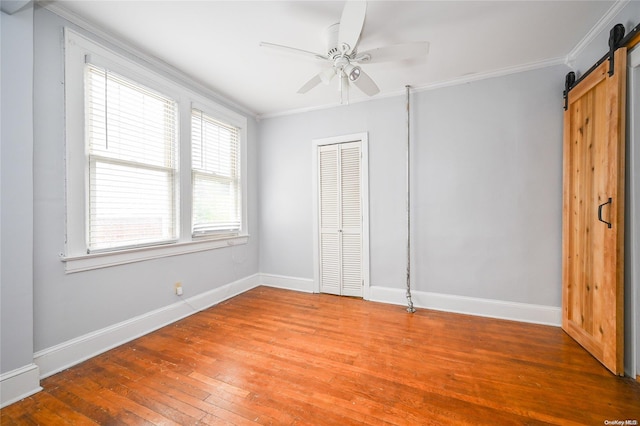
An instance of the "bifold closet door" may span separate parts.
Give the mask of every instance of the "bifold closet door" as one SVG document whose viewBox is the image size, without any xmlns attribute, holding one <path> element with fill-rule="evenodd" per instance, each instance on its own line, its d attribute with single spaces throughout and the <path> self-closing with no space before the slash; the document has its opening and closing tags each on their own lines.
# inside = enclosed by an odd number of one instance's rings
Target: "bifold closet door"
<svg viewBox="0 0 640 426">
<path fill-rule="evenodd" d="M 320 249 L 320 288 L 322 292 L 340 295 L 363 297 L 362 256 L 361 144 L 359 141 L 318 147 L 319 193 L 319 204 L 320 233 L 319 237 Z"/>
<path fill-rule="evenodd" d="M 625 130 L 626 48 L 620 48 L 615 52 L 613 74 L 609 75 L 609 62 L 605 61 L 568 92 L 568 107 L 564 114 L 563 222 L 563 329 L 612 372 L 618 375 L 623 375 L 623 354 L 624 224 Z"/>
</svg>

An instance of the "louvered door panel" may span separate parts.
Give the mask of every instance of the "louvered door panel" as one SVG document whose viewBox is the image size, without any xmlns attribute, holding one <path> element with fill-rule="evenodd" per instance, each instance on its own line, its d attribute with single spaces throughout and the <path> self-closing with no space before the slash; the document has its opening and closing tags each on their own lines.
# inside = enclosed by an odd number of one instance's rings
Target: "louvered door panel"
<svg viewBox="0 0 640 426">
<path fill-rule="evenodd" d="M 323 292 L 337 295 L 341 294 L 341 258 L 339 237 L 338 233 L 324 233 L 321 237 L 321 288 Z"/>
<path fill-rule="evenodd" d="M 361 177 L 361 146 L 360 141 L 340 144 L 319 146 L 318 164 L 319 168 L 320 278 L 320 291 L 327 293 L 361 297 L 363 292 L 362 267 L 362 234 Z"/>
<path fill-rule="evenodd" d="M 339 197 L 340 193 L 339 180 L 339 162 L 337 146 L 326 146 L 320 148 L 319 157 L 319 184 L 320 190 L 319 194 L 320 220 L 320 283 L 322 292 L 341 295 L 341 255 L 340 251 L 341 247 L 340 230 L 339 226 L 340 214 Z"/>
<path fill-rule="evenodd" d="M 362 284 L 361 261 L 361 236 L 358 234 L 347 234 L 343 232 L 342 237 L 341 263 L 342 269 L 342 295 L 362 297 Z"/>
<path fill-rule="evenodd" d="M 337 231 L 339 223 L 339 217 L 338 198 L 339 194 L 338 179 L 338 153 L 336 149 L 322 149 L 320 153 L 320 225 L 322 229 Z"/>
<path fill-rule="evenodd" d="M 360 171 L 360 143 L 349 143 L 342 146 L 340 158 L 341 180 L 341 210 L 342 228 L 344 232 L 346 229 L 353 230 L 359 233 L 361 225 L 361 208 Z"/>
<path fill-rule="evenodd" d="M 360 149 L 360 143 L 344 143 L 340 148 L 341 215 L 342 242 L 341 249 L 342 271 L 342 294 L 349 296 L 362 296 L 361 251 L 361 193 L 360 182 L 361 178 Z"/>
</svg>

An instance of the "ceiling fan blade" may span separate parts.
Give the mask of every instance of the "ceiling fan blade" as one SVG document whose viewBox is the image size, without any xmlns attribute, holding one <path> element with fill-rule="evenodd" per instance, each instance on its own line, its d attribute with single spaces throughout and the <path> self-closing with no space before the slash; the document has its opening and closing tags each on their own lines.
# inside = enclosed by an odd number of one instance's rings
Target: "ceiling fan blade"
<svg viewBox="0 0 640 426">
<path fill-rule="evenodd" d="M 298 93 L 303 94 L 307 92 L 313 88 L 321 83 L 329 84 L 330 82 L 336 74 L 336 73 L 333 67 L 325 69 L 317 74 L 301 87 L 298 91 Z"/>
<path fill-rule="evenodd" d="M 319 73 L 318 75 L 323 83 L 327 86 L 336 75 L 336 70 L 332 67 L 331 67 Z"/>
<path fill-rule="evenodd" d="M 366 12 L 366 1 L 347 1 L 343 10 L 340 21 L 338 37 L 338 49 L 342 51 L 344 45 L 346 45 L 344 53 L 347 54 L 351 53 L 356 47 L 358 43 L 364 24 Z"/>
<path fill-rule="evenodd" d="M 370 76 L 360 69 L 358 78 L 352 81 L 360 90 L 369 96 L 373 96 L 380 92 L 380 90 L 376 84 L 371 78 Z"/>
<path fill-rule="evenodd" d="M 321 83 L 323 81 L 322 80 L 319 73 L 313 77 L 300 88 L 297 92 L 297 93 L 302 94 L 306 93 Z"/>
<path fill-rule="evenodd" d="M 376 63 L 392 61 L 399 61 L 409 59 L 421 59 L 426 58 L 429 48 L 429 43 L 424 41 L 385 46 L 373 49 L 359 53 L 354 60 L 354 62 L 363 63 Z"/>
<path fill-rule="evenodd" d="M 281 51 L 282 52 L 290 53 L 299 55 L 303 55 L 311 58 L 327 60 L 328 56 L 296 48 L 267 42 L 260 42 L 260 46 Z"/>
</svg>

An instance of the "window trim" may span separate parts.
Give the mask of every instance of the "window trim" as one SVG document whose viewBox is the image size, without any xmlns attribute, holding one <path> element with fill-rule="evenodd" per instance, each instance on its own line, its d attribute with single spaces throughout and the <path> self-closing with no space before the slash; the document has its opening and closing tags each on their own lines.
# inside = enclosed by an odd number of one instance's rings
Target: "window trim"
<svg viewBox="0 0 640 426">
<path fill-rule="evenodd" d="M 125 249 L 116 251 L 92 253 L 92 254 L 76 256 L 61 256 L 61 260 L 66 263 L 65 270 L 67 274 L 126 264 L 172 256 L 180 255 L 245 244 L 248 244 L 249 234 L 232 237 L 213 239 L 201 239 L 185 242 L 170 243 L 159 245 Z"/>
<path fill-rule="evenodd" d="M 71 29 L 64 27 L 65 143 L 65 248 L 59 259 L 65 263 L 65 273 L 72 273 L 164 257 L 215 249 L 248 243 L 247 188 L 247 118 L 219 104 L 215 100 L 199 94 L 183 84 L 161 74 L 150 64 L 142 64 L 124 55 L 111 50 Z M 154 245 L 87 254 L 86 235 L 88 223 L 87 206 L 88 165 L 85 160 L 86 156 L 84 96 L 84 67 L 86 61 L 110 69 L 125 77 L 143 84 L 176 100 L 178 109 L 179 158 L 177 192 L 178 208 L 177 215 L 178 241 Z M 240 128 L 241 231 L 236 234 L 191 237 L 191 122 L 190 117 L 192 108 L 197 108 L 219 120 Z"/>
</svg>

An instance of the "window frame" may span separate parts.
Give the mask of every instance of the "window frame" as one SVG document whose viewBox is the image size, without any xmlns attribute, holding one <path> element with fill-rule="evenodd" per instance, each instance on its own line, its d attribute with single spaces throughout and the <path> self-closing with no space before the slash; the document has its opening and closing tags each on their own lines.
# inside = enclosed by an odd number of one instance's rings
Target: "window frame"
<svg viewBox="0 0 640 426">
<path fill-rule="evenodd" d="M 65 149 L 65 221 L 65 250 L 59 257 L 65 264 L 65 273 L 70 273 L 213 249 L 247 243 L 249 237 L 247 223 L 247 118 L 229 109 L 158 72 L 149 64 L 143 64 L 100 44 L 65 26 L 64 30 Z M 174 99 L 178 109 L 178 172 L 176 187 L 178 240 L 174 242 L 168 242 L 140 247 L 117 249 L 88 254 L 86 239 L 89 224 L 88 215 L 88 182 L 89 178 L 88 151 L 85 139 L 86 130 L 85 115 L 85 62 L 100 66 Z M 220 121 L 239 128 L 241 212 L 241 228 L 239 232 L 231 234 L 191 237 L 192 208 L 191 183 L 191 108 L 199 109 Z"/>
<path fill-rule="evenodd" d="M 240 216 L 241 228 L 242 230 L 247 221 L 246 213 L 246 168 L 243 167 L 243 162 L 246 161 L 246 144 L 242 144 L 246 139 L 246 127 L 241 127 L 238 122 L 225 114 L 225 111 L 217 110 L 209 105 L 198 102 L 192 102 L 189 114 L 189 127 L 191 124 L 191 116 L 193 110 L 199 110 L 204 114 L 228 125 L 238 128 L 238 136 L 239 140 L 238 155 L 240 163 L 238 173 L 240 197 Z M 215 232 L 195 233 L 193 227 L 193 212 L 190 210 L 189 229 L 189 233 L 193 241 L 199 241 L 205 239 L 215 239 L 226 238 L 234 232 Z M 190 149 L 189 162 L 189 178 L 193 184 L 193 163 L 191 155 L 191 144 L 189 144 Z M 192 131 L 190 127 L 189 128 L 191 138 Z M 191 202 L 191 210 L 193 207 L 193 202 Z"/>
<path fill-rule="evenodd" d="M 129 244 L 121 244 L 108 247 L 93 246 L 91 239 L 92 213 L 91 209 L 92 199 L 92 188 L 95 188 L 95 183 L 88 188 L 86 200 L 87 216 L 87 230 L 85 236 L 85 240 L 87 247 L 87 253 L 107 252 L 152 245 L 168 244 L 178 241 L 179 235 L 179 216 L 178 207 L 180 167 L 179 151 L 180 143 L 178 112 L 177 102 L 172 96 L 168 96 L 148 86 L 115 73 L 112 69 L 98 65 L 93 61 L 85 60 L 85 78 L 84 83 L 85 103 L 84 114 L 85 130 L 86 158 L 90 182 L 94 180 L 100 164 L 126 168 L 131 171 L 152 171 L 167 174 L 167 182 L 171 182 L 167 189 L 169 211 L 167 211 L 170 222 L 171 235 L 166 238 L 160 238 L 153 241 L 134 241 Z M 111 78 L 115 80 L 114 84 L 130 85 L 134 90 L 163 98 L 171 104 L 171 116 L 166 116 L 166 105 L 164 109 L 163 120 L 169 119 L 173 122 L 171 144 L 166 146 L 166 132 L 164 136 L 164 165 L 147 163 L 144 158 L 124 158 L 119 154 L 113 154 L 109 148 L 104 153 L 98 145 L 92 148 L 91 137 L 94 133 L 90 129 L 92 128 L 90 111 L 92 105 L 105 107 L 102 124 L 108 127 L 105 133 L 105 144 L 107 136 L 113 129 L 107 126 L 107 118 L 106 99 L 101 103 L 91 103 L 87 90 L 95 73 L 103 73 L 104 82 Z M 166 148 L 169 148 L 170 165 L 166 163 L 167 159 Z M 100 196 L 100 192 L 94 192 L 93 196 Z M 142 124 L 140 121 L 134 124 Z M 106 87 L 102 90 L 107 91 Z"/>
</svg>

